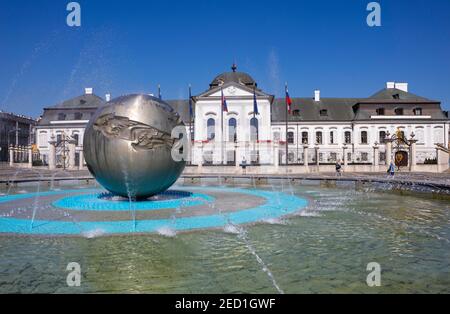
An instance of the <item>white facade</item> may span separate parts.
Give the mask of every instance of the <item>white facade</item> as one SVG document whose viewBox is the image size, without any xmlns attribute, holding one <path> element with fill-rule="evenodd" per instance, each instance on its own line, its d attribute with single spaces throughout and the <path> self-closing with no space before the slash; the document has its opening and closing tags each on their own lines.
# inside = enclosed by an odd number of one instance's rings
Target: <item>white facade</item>
<svg viewBox="0 0 450 314">
<path fill-rule="evenodd" d="M 367 115 L 358 120 L 350 104 L 351 118 L 329 119 L 312 118 L 311 107 L 318 111 L 325 102 L 319 90 L 315 90 L 311 98 L 296 99 L 304 105 L 303 109 L 308 109 L 310 117 L 306 119 L 289 119 L 286 133 L 285 115 L 279 112 L 285 109 L 284 100 L 275 100 L 273 96 L 265 93 L 259 89 L 251 77 L 244 73 L 235 72 L 235 67 L 232 72 L 224 73 L 216 78 L 206 92 L 192 98 L 195 116 L 191 130 L 194 136 L 189 165 L 234 167 L 237 172 L 243 162 L 266 169 L 268 165 L 274 167 L 271 171 L 276 173 L 278 165 L 286 165 L 286 142 L 288 142 L 288 166 L 305 166 L 305 172 L 309 172 L 308 166 L 331 165 L 339 161 L 346 165 L 354 165 L 353 170 L 362 169 L 376 171 L 383 169 L 378 167 L 395 160 L 397 152 L 405 152 L 408 157 L 408 164 L 413 172 L 415 165 L 441 163 L 436 169 L 444 170 L 448 168 L 448 160 L 442 160 L 443 155 L 438 152 L 437 145 L 448 148 L 449 142 L 450 123 L 441 110 L 439 102 L 424 100 L 424 113 L 420 107 L 420 114 L 410 115 L 411 109 L 400 115 L 385 114 L 379 115 L 374 113 L 371 103 L 377 106 L 377 98 L 368 98 L 363 104 Z M 36 127 L 36 138 L 38 149 L 46 162 L 52 152 L 51 141 L 56 141 L 65 136 L 73 139 L 76 160 L 75 167 L 84 168 L 83 147 L 83 138 L 88 119 L 59 119 L 51 112 L 45 123 Z M 408 84 L 402 83 L 388 82 L 384 91 L 400 91 L 408 94 Z M 401 131 L 406 141 L 404 145 L 387 144 L 388 140 Z M 329 111 L 341 110 L 330 99 L 327 107 Z M 222 111 L 222 92 L 227 102 L 228 112 Z M 258 114 L 254 113 L 254 99 L 255 95 L 257 100 Z M 274 106 L 278 106 L 278 117 L 274 113 Z M 435 105 L 432 112 L 427 104 Z M 102 100 L 95 95 L 94 102 Z M 400 105 L 410 103 L 398 101 Z M 309 161 L 304 161 L 306 154 Z M 381 103 L 386 99 L 380 98 Z"/>
</svg>

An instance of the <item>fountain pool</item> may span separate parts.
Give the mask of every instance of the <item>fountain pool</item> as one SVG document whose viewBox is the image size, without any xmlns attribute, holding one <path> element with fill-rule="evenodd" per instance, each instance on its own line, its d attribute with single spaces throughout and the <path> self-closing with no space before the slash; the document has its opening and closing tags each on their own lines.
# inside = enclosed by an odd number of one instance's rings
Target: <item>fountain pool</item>
<svg viewBox="0 0 450 314">
<path fill-rule="evenodd" d="M 177 184 L 168 192 L 143 202 L 133 202 L 110 195 L 96 186 L 60 185 L 58 189 L 46 190 L 33 184 L 0 191 L 0 293 L 94 293 L 98 292 L 203 293 L 398 293 L 450 292 L 450 225 L 449 202 L 422 196 L 409 196 L 358 189 L 345 185 L 330 189 L 313 183 L 293 185 L 286 180 L 276 180 L 263 187 L 243 184 L 219 186 L 212 181 L 199 185 Z M 369 288 L 366 283 L 366 265 L 375 261 L 382 266 L 382 287 Z M 81 286 L 71 288 L 66 285 L 67 265 L 72 261 L 81 265 L 83 277 Z"/>
</svg>

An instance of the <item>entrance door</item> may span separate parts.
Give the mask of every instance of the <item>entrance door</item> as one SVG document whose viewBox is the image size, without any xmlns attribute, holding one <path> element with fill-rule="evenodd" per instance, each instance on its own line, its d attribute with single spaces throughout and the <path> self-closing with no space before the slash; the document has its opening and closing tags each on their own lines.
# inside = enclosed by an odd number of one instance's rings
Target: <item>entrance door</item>
<svg viewBox="0 0 450 314">
<path fill-rule="evenodd" d="M 397 167 L 407 167 L 408 165 L 408 153 L 405 151 L 397 151 L 395 155 L 395 163 Z"/>
</svg>

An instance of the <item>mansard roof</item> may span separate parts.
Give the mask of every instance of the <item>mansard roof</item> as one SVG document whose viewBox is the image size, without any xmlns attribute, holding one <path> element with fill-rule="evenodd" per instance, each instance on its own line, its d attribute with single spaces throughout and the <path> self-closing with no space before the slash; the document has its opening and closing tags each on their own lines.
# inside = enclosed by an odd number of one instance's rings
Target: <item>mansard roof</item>
<svg viewBox="0 0 450 314">
<path fill-rule="evenodd" d="M 56 105 L 49 107 L 45 108 L 42 117 L 39 121 L 38 126 L 47 126 L 51 124 L 51 121 L 57 121 L 59 113 L 63 113 L 67 115 L 66 120 L 75 120 L 78 113 L 82 115 L 82 121 L 89 120 L 92 115 L 97 109 L 99 107 L 106 103 L 102 98 L 94 94 L 85 94 L 62 102 Z"/>
<path fill-rule="evenodd" d="M 187 100 L 163 100 L 167 103 L 176 111 L 177 111 L 180 116 L 182 120 L 185 124 L 189 123 L 190 118 L 189 101 Z M 193 101 L 193 116 L 195 113 L 195 106 Z"/>
<path fill-rule="evenodd" d="M 51 107 L 45 109 L 80 109 L 93 108 L 97 108 L 105 103 L 105 101 L 100 97 L 94 94 L 84 94 L 71 99 L 70 99 Z"/>
<path fill-rule="evenodd" d="M 373 95 L 367 98 L 365 102 L 378 102 L 381 100 L 384 102 L 390 101 L 395 102 L 438 102 L 414 94 L 409 92 L 404 91 L 396 88 L 386 88 L 379 91 Z"/>
<path fill-rule="evenodd" d="M 292 102 L 291 108 L 292 112 L 288 117 L 288 121 L 348 121 L 353 120 L 354 116 L 353 106 L 361 100 L 357 98 L 321 98 L 319 102 L 312 98 L 291 98 Z M 277 122 L 286 122 L 286 109 L 285 98 L 282 99 L 276 99 L 272 106 L 272 121 Z M 299 115 L 297 116 L 292 114 L 295 110 L 299 110 Z M 326 110 L 322 115 L 320 114 L 322 110 Z"/>
</svg>

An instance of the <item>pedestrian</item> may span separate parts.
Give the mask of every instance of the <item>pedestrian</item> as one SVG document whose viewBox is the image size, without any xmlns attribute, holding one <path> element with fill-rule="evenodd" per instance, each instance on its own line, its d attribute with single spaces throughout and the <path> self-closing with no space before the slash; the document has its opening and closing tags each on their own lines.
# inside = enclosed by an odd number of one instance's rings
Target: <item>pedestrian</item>
<svg viewBox="0 0 450 314">
<path fill-rule="evenodd" d="M 336 172 L 336 176 L 341 177 L 342 175 L 341 170 L 342 172 L 342 167 L 340 161 L 337 161 L 335 166 Z"/>
<path fill-rule="evenodd" d="M 243 172 L 244 176 L 246 173 L 247 162 L 245 157 L 244 155 L 242 162 L 241 161 L 241 165 Z"/>
<path fill-rule="evenodd" d="M 392 179 L 393 177 L 394 179 L 395 173 L 395 166 L 393 162 L 391 162 L 387 171 Z"/>
</svg>

